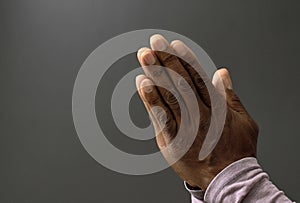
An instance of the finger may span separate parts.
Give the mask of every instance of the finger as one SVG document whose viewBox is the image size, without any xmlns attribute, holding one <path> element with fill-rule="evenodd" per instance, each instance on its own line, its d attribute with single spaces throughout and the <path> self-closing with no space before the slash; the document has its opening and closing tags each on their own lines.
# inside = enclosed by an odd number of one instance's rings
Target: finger
<svg viewBox="0 0 300 203">
<path fill-rule="evenodd" d="M 147 48 L 143 48 L 141 49 L 140 49 L 137 55 L 138 55 L 138 59 L 147 77 L 151 78 L 151 79 L 157 86 L 158 91 L 165 103 L 168 108 L 170 109 L 174 116 L 177 124 L 179 126 L 181 122 L 181 111 L 179 103 L 179 94 L 178 94 L 176 89 L 165 71 L 156 57 L 153 53 L 151 49 Z"/>
<path fill-rule="evenodd" d="M 136 78 L 136 87 L 139 94 L 149 115 L 154 126 L 155 131 L 156 135 L 160 132 L 160 129 L 156 120 L 153 116 L 151 112 L 149 105 L 148 107 L 147 105 L 144 101 L 142 97 L 142 93 L 140 89 L 140 85 L 143 80 L 147 78 L 145 75 L 138 75 Z"/>
<path fill-rule="evenodd" d="M 232 79 L 231 81 L 230 75 L 227 69 L 226 68 L 222 68 L 215 72 L 214 76 L 213 77 L 213 83 L 216 88 L 226 99 L 229 107 L 235 111 L 241 113 L 247 113 L 246 109 L 241 102 L 239 98 L 235 93 L 233 90 Z"/>
<path fill-rule="evenodd" d="M 167 67 L 167 71 L 169 76 L 183 99 L 187 109 L 188 109 L 191 114 L 200 108 L 201 112 L 207 111 L 198 94 L 190 76 L 186 70 L 181 63 L 177 56 L 172 54 L 174 51 L 169 45 L 167 41 L 163 36 L 159 35 L 153 35 L 150 39 L 150 43 L 152 48 L 157 56 L 157 57 L 163 66 Z M 195 96 L 198 101 L 195 101 Z"/>
<path fill-rule="evenodd" d="M 136 80 L 137 86 L 139 91 L 138 91 L 146 107 L 146 108 L 150 115 L 153 120 L 157 126 L 156 126 L 159 130 L 163 136 L 163 139 L 160 134 L 159 132 L 157 139 L 159 146 L 164 146 L 166 145 L 164 144 L 169 142 L 175 137 L 177 129 L 176 122 L 171 112 L 168 107 L 166 107 L 162 98 L 161 98 L 159 93 L 153 82 L 148 78 L 145 76 L 139 76 Z"/>
<path fill-rule="evenodd" d="M 224 98 L 226 99 L 226 88 L 229 88 L 227 87 L 225 86 L 223 81 L 222 77 L 226 77 L 225 75 L 225 71 L 224 69 L 220 69 L 216 71 L 213 76 L 212 83 L 216 89 L 223 97 Z M 229 84 L 232 90 L 232 84 L 231 79 L 228 84 L 226 85 L 228 86 Z"/>
<path fill-rule="evenodd" d="M 175 50 L 175 51 L 180 58 L 180 61 L 186 69 L 193 81 L 202 101 L 203 101 L 206 106 L 210 107 L 211 105 L 210 93 L 214 94 L 215 89 L 214 89 L 208 76 L 195 55 L 182 41 L 178 40 L 173 40 L 170 46 Z"/>
<path fill-rule="evenodd" d="M 138 75 L 136 78 L 136 86 L 141 99 L 142 99 L 144 105 L 146 109 L 154 127 L 155 134 L 158 146 L 161 148 L 165 147 L 166 145 L 165 141 L 162 135 L 161 130 L 159 126 L 158 122 L 151 111 L 151 109 L 149 105 L 145 102 L 142 95 L 143 95 L 140 89 L 140 85 L 143 80 L 147 78 L 145 75 Z"/>
</svg>

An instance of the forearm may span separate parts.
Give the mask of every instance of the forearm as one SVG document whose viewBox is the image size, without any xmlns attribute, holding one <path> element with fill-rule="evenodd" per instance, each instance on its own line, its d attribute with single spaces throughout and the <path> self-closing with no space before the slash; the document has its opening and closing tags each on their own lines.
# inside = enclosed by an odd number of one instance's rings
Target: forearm
<svg viewBox="0 0 300 203">
<path fill-rule="evenodd" d="M 239 202 L 260 202 L 264 203 L 273 202 L 292 202 L 285 196 L 283 192 L 278 189 L 273 183 L 269 181 L 269 177 L 261 168 L 257 162 L 256 158 L 245 158 L 232 164 L 226 168 L 216 176 L 209 186 L 204 194 L 199 190 L 192 190 L 188 188 L 192 195 L 192 203 L 207 202 L 207 203 L 214 202 L 232 202 L 230 203 Z"/>
</svg>

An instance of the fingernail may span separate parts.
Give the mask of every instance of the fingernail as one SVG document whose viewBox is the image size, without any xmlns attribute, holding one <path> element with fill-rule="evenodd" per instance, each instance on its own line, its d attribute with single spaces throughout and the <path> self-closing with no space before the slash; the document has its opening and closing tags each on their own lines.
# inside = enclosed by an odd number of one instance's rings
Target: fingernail
<svg viewBox="0 0 300 203">
<path fill-rule="evenodd" d="M 232 89 L 232 85 L 228 78 L 227 77 L 223 77 L 222 79 L 224 84 L 227 89 Z"/>
<path fill-rule="evenodd" d="M 146 80 L 143 80 L 140 86 L 141 89 L 142 87 L 143 92 L 147 93 L 151 93 L 153 90 L 153 85 L 154 85 L 152 81 L 148 79 L 144 79 Z"/>
<path fill-rule="evenodd" d="M 178 43 L 174 43 L 173 48 L 179 56 L 185 56 L 187 52 L 187 48 L 183 45 Z"/>
<path fill-rule="evenodd" d="M 143 80 L 145 77 L 144 75 L 138 75 L 135 79 L 136 88 L 139 89 L 140 88 L 140 84 Z"/>
<path fill-rule="evenodd" d="M 162 36 L 157 34 L 158 35 L 155 35 L 151 36 L 150 41 L 150 42 L 152 49 L 158 51 L 162 51 L 166 50 L 168 45 L 165 40 Z"/>
<path fill-rule="evenodd" d="M 137 56 L 141 55 L 145 50 L 145 48 L 140 48 L 137 53 Z"/>
<path fill-rule="evenodd" d="M 153 65 L 155 63 L 155 59 L 152 53 L 150 52 L 152 51 L 145 51 L 144 53 L 143 51 L 142 58 L 148 65 Z"/>
</svg>

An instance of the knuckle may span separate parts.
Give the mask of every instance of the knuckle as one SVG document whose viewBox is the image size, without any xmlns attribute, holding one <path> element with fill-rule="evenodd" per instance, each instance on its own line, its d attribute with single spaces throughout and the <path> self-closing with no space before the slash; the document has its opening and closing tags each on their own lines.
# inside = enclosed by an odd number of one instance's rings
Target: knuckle
<svg viewBox="0 0 300 203">
<path fill-rule="evenodd" d="M 174 120 L 171 119 L 170 116 L 167 116 L 167 119 L 165 121 L 165 129 L 170 132 L 174 130 L 175 124 Z"/>
<path fill-rule="evenodd" d="M 156 106 L 151 109 L 151 110 L 155 118 L 159 121 L 164 114 L 165 114 L 165 110 L 161 107 L 160 106 Z"/>
<path fill-rule="evenodd" d="M 170 119 L 168 119 L 163 130 L 162 129 L 162 133 L 166 136 L 167 136 L 172 139 L 173 138 L 176 136 L 176 124 L 174 120 Z"/>
<path fill-rule="evenodd" d="M 166 99 L 167 104 L 169 104 L 172 109 L 180 108 L 179 107 L 179 95 L 175 90 L 171 90 L 169 91 L 165 91 L 163 95 L 164 95 L 165 101 Z"/>
<path fill-rule="evenodd" d="M 161 111 L 159 115 L 157 115 L 157 119 L 158 121 L 161 125 L 161 126 L 165 125 L 170 118 L 169 117 L 166 112 Z"/>
<path fill-rule="evenodd" d="M 148 103 L 152 106 L 156 105 L 160 103 L 160 98 L 157 96 L 152 96 L 154 95 L 150 96 L 147 98 Z"/>
<path fill-rule="evenodd" d="M 156 67 L 155 70 L 152 71 L 150 75 L 151 78 L 159 78 L 162 74 L 163 71 L 162 68 Z"/>
<path fill-rule="evenodd" d="M 167 64 L 172 64 L 176 58 L 174 55 L 167 53 L 162 53 L 161 56 L 162 61 Z"/>
<path fill-rule="evenodd" d="M 180 77 L 178 80 L 178 87 L 181 91 L 186 92 L 191 92 L 192 90 L 190 83 L 191 84 L 190 78 L 186 77 Z"/>
<path fill-rule="evenodd" d="M 164 135 L 169 136 L 173 136 L 176 132 L 176 123 L 172 118 L 171 113 L 168 109 L 158 108 L 152 108 L 152 111 L 161 129 L 161 131 Z"/>
</svg>

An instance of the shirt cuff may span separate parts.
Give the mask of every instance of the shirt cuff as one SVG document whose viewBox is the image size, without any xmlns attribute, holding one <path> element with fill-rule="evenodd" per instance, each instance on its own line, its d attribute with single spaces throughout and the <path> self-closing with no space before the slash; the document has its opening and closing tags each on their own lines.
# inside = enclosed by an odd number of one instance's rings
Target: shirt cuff
<svg viewBox="0 0 300 203">
<path fill-rule="evenodd" d="M 217 196 L 221 193 L 223 186 L 229 183 L 230 182 L 234 181 L 235 178 L 244 173 L 250 169 L 259 169 L 260 172 L 262 170 L 261 169 L 257 162 L 256 158 L 252 157 L 247 157 L 234 162 L 221 171 L 211 182 L 205 192 L 199 188 L 200 189 L 196 189 L 189 186 L 185 181 L 184 183 L 185 187 L 190 194 L 195 198 L 199 200 L 209 200 L 209 202 L 213 202 L 215 201 Z"/>
<path fill-rule="evenodd" d="M 204 191 L 199 188 L 191 187 L 188 183 L 184 181 L 184 185 L 187 191 L 195 198 L 199 200 L 204 200 Z"/>
</svg>

